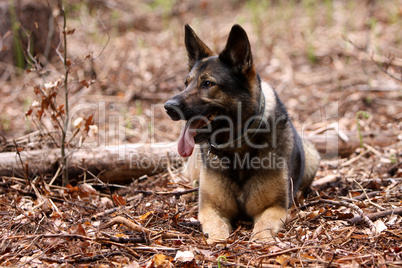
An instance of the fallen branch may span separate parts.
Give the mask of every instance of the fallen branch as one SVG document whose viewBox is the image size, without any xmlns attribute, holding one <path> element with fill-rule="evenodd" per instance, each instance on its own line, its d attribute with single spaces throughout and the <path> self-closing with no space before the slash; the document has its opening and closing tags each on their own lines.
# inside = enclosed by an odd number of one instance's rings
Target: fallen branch
<svg viewBox="0 0 402 268">
<path fill-rule="evenodd" d="M 146 243 L 146 239 L 142 237 L 120 237 L 112 236 L 104 232 L 100 232 L 104 235 L 108 237 L 107 239 L 105 238 L 98 238 L 99 241 L 111 242 L 116 243 L 123 244 L 132 243 L 136 244 L 137 243 Z"/>
<path fill-rule="evenodd" d="M 117 207 L 114 207 L 110 209 L 107 209 L 101 212 L 96 214 L 91 217 L 92 220 L 96 220 L 103 217 L 111 214 L 116 212 L 121 209 L 118 205 Z"/>
<path fill-rule="evenodd" d="M 167 170 L 169 165 L 176 165 L 181 163 L 182 159 L 178 154 L 174 143 L 165 144 L 161 143 L 155 144 L 129 144 L 118 146 L 112 146 L 108 147 L 104 146 L 87 149 L 83 148 L 77 151 L 77 149 L 69 149 L 67 153 L 69 157 L 68 164 L 68 171 L 71 177 L 77 178 L 86 172 L 90 175 L 97 176 L 102 180 L 109 183 L 127 183 L 144 175 L 153 175 Z M 61 157 L 59 149 L 49 149 L 45 150 L 38 150 L 0 153 L 0 176 L 19 176 L 21 177 L 37 175 L 53 177 L 59 168 L 59 161 Z M 341 140 L 338 135 L 334 133 L 327 132 L 323 134 L 318 134 L 305 138 L 313 143 L 320 153 L 323 158 L 334 157 L 346 157 L 352 154 L 360 145 L 359 136 L 355 133 L 347 134 L 350 140 L 346 141 Z M 390 132 L 385 132 L 381 133 L 367 133 L 363 135 L 363 143 L 373 146 L 385 147 L 395 143 L 398 139 L 398 133 Z"/>
<path fill-rule="evenodd" d="M 259 256 L 256 262 L 257 263 L 259 263 L 263 260 L 261 259 L 272 258 L 283 254 L 290 253 L 296 251 L 308 250 L 311 249 L 321 247 L 319 246 L 305 246 L 301 247 L 295 247 L 287 249 L 286 249 L 272 253 L 270 253 Z"/>
<path fill-rule="evenodd" d="M 175 146 L 171 144 L 154 144 L 156 145 L 145 144 L 141 146 L 134 144 L 121 145 L 123 146 L 98 147 L 86 149 L 75 150 L 71 149 L 66 153 L 69 155 L 68 167 L 68 171 L 71 176 L 76 178 L 80 176 L 84 173 L 93 174 L 105 182 L 114 183 L 123 183 L 131 182 L 133 178 L 138 178 L 144 175 L 151 175 L 160 173 L 166 170 L 168 163 L 172 165 L 177 165 L 182 162 L 182 158 L 176 153 Z M 30 176 L 37 175 L 53 177 L 59 167 L 60 149 L 49 149 L 47 150 L 21 151 L 20 153 L 12 152 L 0 153 L 0 176 L 14 176 L 25 177 L 26 172 Z"/>
<path fill-rule="evenodd" d="M 311 206 L 322 203 L 334 205 L 340 207 L 340 206 L 344 206 L 350 208 L 359 214 L 360 218 L 369 226 L 373 234 L 375 233 L 375 226 L 374 224 L 369 217 L 367 217 L 363 211 L 356 205 L 355 204 L 344 201 L 339 201 L 323 199 L 313 201 L 305 205 L 300 208 L 301 209 L 308 206 Z"/>
<path fill-rule="evenodd" d="M 375 192 L 363 193 L 361 195 L 354 197 L 353 196 L 353 200 L 362 201 L 368 198 L 373 197 L 379 194 L 380 193 L 382 192 L 379 191 L 373 191 Z"/>
<path fill-rule="evenodd" d="M 382 211 L 374 213 L 368 214 L 365 216 L 371 220 L 375 220 L 382 217 L 388 216 L 394 214 L 401 215 L 402 217 L 402 208 L 397 208 L 389 210 L 383 211 Z M 355 217 L 349 220 L 348 221 L 352 223 L 359 223 L 364 221 L 364 219 L 359 216 L 360 217 Z"/>
<path fill-rule="evenodd" d="M 130 220 L 121 216 L 117 216 L 105 224 L 99 227 L 102 229 L 108 228 L 116 224 L 121 224 L 127 227 L 136 232 L 143 233 L 154 236 L 159 235 L 162 233 L 160 232 L 151 230 L 141 226 Z M 184 237 L 189 238 L 190 236 L 186 234 L 175 233 L 169 232 L 163 232 L 162 234 L 162 238 L 173 238 Z"/>
<path fill-rule="evenodd" d="M 306 135 L 307 136 L 303 137 L 312 142 L 320 153 L 324 158 L 339 157 L 347 157 L 354 153 L 356 149 L 360 147 L 360 141 L 358 133 L 353 132 L 351 133 L 346 133 L 349 140 L 347 141 L 342 140 L 336 133 L 327 132 L 322 134 L 310 136 Z M 362 139 L 365 144 L 372 146 L 385 147 L 394 144 L 398 141 L 398 137 L 399 133 L 390 131 L 389 132 L 375 133 L 377 132 L 362 133 Z"/>
<path fill-rule="evenodd" d="M 87 240 L 91 241 L 95 241 L 98 239 L 86 236 L 75 234 L 70 234 L 62 233 L 60 234 L 44 234 L 24 235 L 16 235 L 3 238 L 7 240 L 22 239 L 32 239 L 51 238 L 65 238 L 78 239 L 83 241 Z"/>
<path fill-rule="evenodd" d="M 113 252 L 108 252 L 104 254 L 96 255 L 88 257 L 79 257 L 72 259 L 74 258 L 59 258 L 45 257 L 41 256 L 40 255 L 39 260 L 51 263 L 65 264 L 66 263 L 86 263 L 93 262 L 101 260 L 103 260 L 108 257 L 119 255 L 123 255 L 124 253 L 120 251 L 115 251 Z"/>
<path fill-rule="evenodd" d="M 198 191 L 198 187 L 196 188 L 194 188 L 186 190 L 179 191 L 165 192 L 158 192 L 142 190 L 134 190 L 135 195 L 136 194 L 141 193 L 147 195 L 173 195 L 177 197 L 190 193 L 193 193 Z"/>
</svg>

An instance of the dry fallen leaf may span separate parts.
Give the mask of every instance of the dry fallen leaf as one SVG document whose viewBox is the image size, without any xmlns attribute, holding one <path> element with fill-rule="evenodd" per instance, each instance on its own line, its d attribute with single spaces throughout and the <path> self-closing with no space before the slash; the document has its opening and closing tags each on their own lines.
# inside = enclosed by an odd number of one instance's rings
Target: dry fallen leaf
<svg viewBox="0 0 402 268">
<path fill-rule="evenodd" d="M 275 259 L 276 262 L 282 265 L 289 261 L 290 258 L 291 260 L 291 256 L 289 255 L 284 254 L 277 256 Z"/>
<path fill-rule="evenodd" d="M 150 267 L 161 268 L 168 268 L 173 267 L 173 265 L 170 261 L 168 257 L 163 254 L 158 254 L 153 257 L 152 261 L 149 262 L 147 266 L 147 267 L 152 268 Z"/>
<path fill-rule="evenodd" d="M 376 235 L 382 234 L 380 233 L 388 228 L 386 226 L 384 223 L 381 219 L 378 219 L 378 220 L 374 222 L 374 229 L 371 231 Z"/>
<path fill-rule="evenodd" d="M 147 219 L 151 214 L 155 213 L 155 211 L 149 211 L 144 214 L 140 216 L 140 220 L 143 221 Z"/>
<path fill-rule="evenodd" d="M 175 256 L 174 261 L 181 263 L 190 262 L 194 260 L 194 256 L 193 252 L 189 251 L 178 251 Z"/>
<path fill-rule="evenodd" d="M 126 268 L 140 268 L 140 265 L 137 263 L 139 262 L 133 261 L 132 262 L 125 266 L 123 267 Z"/>
<path fill-rule="evenodd" d="M 127 201 L 123 197 L 116 194 L 112 195 L 113 200 L 115 204 L 119 206 L 119 205 L 123 205 L 123 206 L 127 204 Z"/>
</svg>

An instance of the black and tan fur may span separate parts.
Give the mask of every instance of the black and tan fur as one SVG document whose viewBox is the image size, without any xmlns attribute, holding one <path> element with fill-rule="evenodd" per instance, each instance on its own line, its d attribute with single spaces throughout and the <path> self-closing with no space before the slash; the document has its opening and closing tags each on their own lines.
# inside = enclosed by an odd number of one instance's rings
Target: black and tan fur
<svg viewBox="0 0 402 268">
<path fill-rule="evenodd" d="M 252 240 L 264 242 L 270 241 L 281 228 L 286 219 L 287 209 L 296 191 L 308 189 L 318 168 L 319 156 L 313 146 L 302 141 L 290 120 L 284 106 L 273 89 L 266 83 L 262 81 L 256 72 L 247 35 L 243 28 L 238 25 L 233 26 L 229 35 L 226 46 L 220 54 L 216 55 L 201 41 L 190 27 L 185 25 L 185 43 L 189 60 L 189 73 L 186 79 L 184 90 L 166 102 L 165 107 L 167 112 L 173 120 L 185 120 L 189 122 L 196 117 L 200 118 L 193 123 L 187 123 L 179 142 L 182 156 L 191 156 L 188 172 L 192 178 L 200 180 L 199 197 L 199 219 L 202 225 L 203 232 L 208 234 L 210 242 L 230 237 L 232 222 L 244 216 L 254 220 L 254 226 Z M 192 140 L 200 146 L 193 153 Z M 259 161 L 265 161 L 271 165 L 253 165 Z M 200 121 L 205 120 L 206 126 Z"/>
</svg>

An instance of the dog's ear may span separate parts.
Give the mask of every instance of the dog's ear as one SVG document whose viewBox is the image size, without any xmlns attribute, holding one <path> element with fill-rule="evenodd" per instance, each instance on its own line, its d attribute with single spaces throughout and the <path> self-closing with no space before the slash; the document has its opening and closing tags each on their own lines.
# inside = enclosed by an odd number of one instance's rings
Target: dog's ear
<svg viewBox="0 0 402 268">
<path fill-rule="evenodd" d="M 190 71 L 193 67 L 196 61 L 213 55 L 214 54 L 210 48 L 197 36 L 191 27 L 187 24 L 185 26 L 185 45 L 186 47 L 189 60 L 189 69 Z"/>
<path fill-rule="evenodd" d="M 251 48 L 248 37 L 245 31 L 241 26 L 236 24 L 232 27 L 224 50 L 220 53 L 219 57 L 223 62 L 231 67 L 235 71 L 245 75 L 254 70 L 253 65 L 253 61 L 252 57 Z"/>
</svg>

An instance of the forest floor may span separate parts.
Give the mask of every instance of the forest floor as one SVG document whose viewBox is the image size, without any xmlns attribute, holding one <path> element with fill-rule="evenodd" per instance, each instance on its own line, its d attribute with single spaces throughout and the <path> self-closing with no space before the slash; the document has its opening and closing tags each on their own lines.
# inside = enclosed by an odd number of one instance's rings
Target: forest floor
<svg viewBox="0 0 402 268">
<path fill-rule="evenodd" d="M 0 177 L 0 266 L 23 267 L 342 267 L 402 267 L 402 70 L 402 1 L 289 1 L 224 1 L 103 1 L 96 1 L 72 1 L 67 5 L 68 53 L 71 64 L 69 76 L 69 101 L 71 122 L 75 122 L 69 135 L 70 146 L 92 148 L 125 144 L 174 142 L 178 140 L 181 124 L 170 120 L 163 110 L 163 103 L 182 88 L 187 71 L 187 57 L 184 45 L 184 24 L 188 22 L 201 38 L 215 51 L 222 51 L 232 24 L 239 23 L 245 28 L 249 36 L 257 72 L 276 89 L 297 129 L 305 135 L 335 131 L 345 140 L 350 133 L 377 133 L 387 139 L 387 147 L 364 144 L 348 156 L 329 156 L 324 154 L 309 196 L 290 209 L 284 229 L 278 235 L 274 244 L 258 244 L 249 242 L 252 223 L 239 221 L 226 244 L 207 244 L 197 218 L 197 192 L 178 167 L 171 165 L 165 172 L 133 179 L 126 184 L 104 183 L 95 175 L 86 173 L 70 179 L 70 184 L 63 188 L 58 174 L 18 174 Z M 57 89 L 54 101 L 63 110 L 62 82 L 64 77 L 62 60 L 56 57 L 46 67 L 46 72 L 25 72 L 9 66 L 0 79 L 0 152 L 25 152 L 35 149 L 48 149 L 60 146 L 60 132 L 49 113 L 42 117 L 37 111 L 43 103 L 37 89 Z M 54 13 L 61 26 L 60 12 L 54 6 Z M 80 118 L 88 123 L 79 125 Z M 398 133 L 390 139 L 388 133 Z"/>
</svg>

